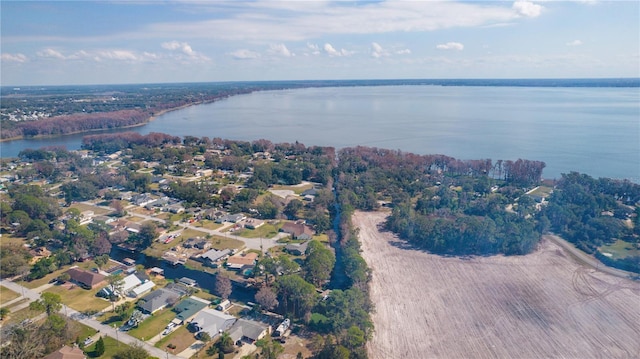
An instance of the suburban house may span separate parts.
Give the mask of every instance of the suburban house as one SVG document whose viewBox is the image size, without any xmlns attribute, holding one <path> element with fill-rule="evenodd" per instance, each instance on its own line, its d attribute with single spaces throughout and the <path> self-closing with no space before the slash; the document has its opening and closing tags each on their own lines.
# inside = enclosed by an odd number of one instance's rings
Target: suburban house
<svg viewBox="0 0 640 359">
<path fill-rule="evenodd" d="M 286 251 L 293 255 L 297 255 L 297 256 L 305 254 L 308 246 L 308 241 L 304 241 L 306 242 L 298 243 L 291 243 L 286 245 L 284 249 Z"/>
<path fill-rule="evenodd" d="M 233 340 L 234 343 L 241 341 L 247 342 L 252 344 L 261 339 L 267 335 L 271 333 L 271 328 L 269 325 L 250 320 L 244 319 L 238 319 L 228 331 L 230 336 Z"/>
<path fill-rule="evenodd" d="M 189 287 L 193 287 L 197 286 L 197 282 L 194 279 L 186 277 L 183 277 L 178 280 L 179 283 L 184 284 L 184 285 Z"/>
<path fill-rule="evenodd" d="M 99 284 L 103 283 L 106 277 L 99 273 L 85 270 L 77 267 L 73 267 L 66 272 L 70 276 L 70 280 L 76 283 L 84 288 L 92 289 Z"/>
<path fill-rule="evenodd" d="M 93 218 L 95 215 L 95 213 L 94 212 L 90 210 L 85 210 L 87 211 L 83 211 L 80 213 L 80 217 L 78 222 L 80 225 L 84 225 L 92 222 Z"/>
<path fill-rule="evenodd" d="M 237 214 L 230 214 L 224 215 L 216 219 L 215 223 L 221 223 L 225 222 L 236 223 L 245 219 L 246 219 L 246 215 L 239 213 Z"/>
<path fill-rule="evenodd" d="M 130 274 L 122 279 L 122 285 L 120 289 L 119 293 L 114 293 L 113 289 L 110 285 L 102 289 L 98 294 L 106 297 L 110 297 L 113 293 L 121 296 L 123 296 L 131 290 L 141 284 L 143 282 L 134 274 Z"/>
<path fill-rule="evenodd" d="M 218 250 L 214 249 L 210 249 L 210 250 L 200 255 L 199 259 L 205 264 L 210 266 L 215 267 L 219 261 L 223 260 L 228 257 L 231 253 L 231 249 Z"/>
<path fill-rule="evenodd" d="M 130 297 L 137 298 L 153 289 L 155 287 L 155 283 L 149 280 L 136 287 L 135 287 L 128 291 L 128 293 L 127 293 Z"/>
<path fill-rule="evenodd" d="M 228 258 L 226 262 L 229 269 L 241 269 L 247 266 L 254 266 L 257 260 L 258 254 L 254 252 L 251 252 L 239 255 L 235 255 Z"/>
<path fill-rule="evenodd" d="M 189 324 L 195 331 L 208 333 L 212 339 L 218 336 L 222 332 L 228 330 L 236 322 L 236 318 L 232 316 L 216 310 L 207 308 L 200 311 Z"/>
<path fill-rule="evenodd" d="M 141 299 L 140 300 L 137 305 L 144 313 L 151 314 L 166 307 L 166 306 L 174 304 L 179 300 L 180 296 L 179 294 L 171 290 L 165 288 L 161 288 L 150 293 Z"/>
<path fill-rule="evenodd" d="M 265 224 L 265 221 L 257 219 L 252 218 L 248 218 L 244 223 L 244 227 L 250 229 L 256 229 L 260 227 Z"/>
<path fill-rule="evenodd" d="M 281 228 L 280 231 L 291 234 L 294 239 L 306 240 L 310 240 L 315 233 L 312 229 L 303 223 L 298 222 L 294 223 L 290 222 L 285 222 Z"/>
<path fill-rule="evenodd" d="M 81 349 L 75 346 L 71 347 L 64 345 L 63 347 L 51 353 L 42 359 L 85 359 L 87 358 L 84 353 Z"/>
<path fill-rule="evenodd" d="M 210 248 L 211 247 L 211 243 L 206 239 L 201 237 L 196 237 L 194 238 L 190 238 L 182 244 L 182 247 L 187 248 L 196 248 L 201 250 L 205 250 Z"/>
<path fill-rule="evenodd" d="M 177 313 L 176 318 L 179 322 L 179 324 L 183 324 L 188 321 L 192 319 L 195 315 L 203 309 L 207 308 L 210 302 L 197 297 L 193 296 L 186 298 L 176 305 L 172 310 Z"/>
</svg>

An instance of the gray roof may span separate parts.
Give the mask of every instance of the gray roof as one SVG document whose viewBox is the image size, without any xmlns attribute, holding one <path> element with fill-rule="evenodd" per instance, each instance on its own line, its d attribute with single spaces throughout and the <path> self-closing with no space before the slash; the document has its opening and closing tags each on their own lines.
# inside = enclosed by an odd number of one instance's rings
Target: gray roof
<svg viewBox="0 0 640 359">
<path fill-rule="evenodd" d="M 190 323 L 197 330 L 206 332 L 213 338 L 217 336 L 220 331 L 224 331 L 230 328 L 237 319 L 234 317 L 213 309 L 208 308 L 200 311 Z"/>
<path fill-rule="evenodd" d="M 234 342 L 236 342 L 244 337 L 254 341 L 258 340 L 260 336 L 263 332 L 269 328 L 269 325 L 245 319 L 238 319 L 231 329 L 230 328 L 229 333 Z"/>
<path fill-rule="evenodd" d="M 202 300 L 198 300 L 194 298 L 190 297 L 186 298 L 176 305 L 173 309 L 177 313 L 176 318 L 177 318 L 183 321 L 186 320 L 194 315 L 199 311 L 207 307 L 208 307 L 208 303 Z"/>
<path fill-rule="evenodd" d="M 179 299 L 179 295 L 175 292 L 164 288 L 161 288 L 150 293 L 141 299 L 138 303 L 138 307 L 142 309 L 146 312 L 151 313 L 163 308 L 169 304 L 174 302 Z"/>
<path fill-rule="evenodd" d="M 221 250 L 212 249 L 202 254 L 201 257 L 202 258 L 209 260 L 211 262 L 215 262 L 228 255 L 231 253 L 231 249 L 227 249 Z"/>
</svg>

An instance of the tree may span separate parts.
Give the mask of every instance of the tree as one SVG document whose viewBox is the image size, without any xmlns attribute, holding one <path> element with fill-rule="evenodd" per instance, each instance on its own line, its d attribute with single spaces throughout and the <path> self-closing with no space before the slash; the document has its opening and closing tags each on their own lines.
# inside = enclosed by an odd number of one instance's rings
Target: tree
<svg viewBox="0 0 640 359">
<path fill-rule="evenodd" d="M 54 293 L 45 292 L 41 294 L 41 299 L 31 303 L 39 303 L 34 307 L 38 308 L 42 308 L 47 314 L 48 317 L 55 313 L 59 311 L 62 307 L 61 300 L 61 295 Z"/>
<path fill-rule="evenodd" d="M 149 353 L 139 344 L 136 343 L 129 347 L 121 350 L 112 356 L 113 359 L 146 359 L 149 357 Z"/>
<path fill-rule="evenodd" d="M 111 298 L 109 298 L 113 301 L 116 301 L 119 297 L 125 293 L 122 293 L 124 283 L 122 274 L 118 273 L 113 273 L 107 277 L 107 282 L 109 283 L 109 287 L 112 293 Z"/>
<path fill-rule="evenodd" d="M 219 273 L 216 275 L 215 284 L 215 290 L 218 295 L 225 299 L 227 299 L 231 293 L 232 291 L 232 287 L 231 282 L 228 276 L 227 276 L 223 274 Z"/>
<path fill-rule="evenodd" d="M 298 317 L 302 317 L 311 310 L 315 302 L 317 294 L 313 285 L 307 282 L 302 278 L 295 274 L 291 275 L 286 275 L 279 278 L 276 284 L 280 304 L 286 312 L 292 313 Z"/>
<path fill-rule="evenodd" d="M 261 357 L 268 359 L 276 359 L 284 350 L 281 344 L 272 340 L 270 336 L 268 336 L 256 342 L 257 347 L 261 348 Z"/>
<path fill-rule="evenodd" d="M 354 325 L 347 330 L 345 343 L 348 348 L 353 349 L 362 346 L 365 342 L 365 333 L 361 329 Z"/>
<path fill-rule="evenodd" d="M 138 245 L 143 248 L 146 248 L 151 245 L 151 244 L 157 235 L 156 231 L 158 226 L 152 221 L 147 221 L 141 225 L 140 233 L 139 231 L 138 235 L 139 241 Z"/>
<path fill-rule="evenodd" d="M 202 331 L 204 332 L 200 332 L 199 336 L 199 340 L 200 340 L 205 343 L 209 342 L 212 339 L 209 333 Z"/>
<path fill-rule="evenodd" d="M 103 266 L 107 264 L 110 258 L 108 254 L 103 254 L 96 257 L 95 257 L 94 261 L 98 268 L 102 268 Z"/>
<path fill-rule="evenodd" d="M 96 357 L 102 356 L 104 354 L 105 350 L 105 346 L 103 338 L 101 336 L 96 343 L 93 354 Z"/>
<path fill-rule="evenodd" d="M 4 320 L 8 315 L 10 311 L 8 308 L 4 307 L 0 308 L 0 320 Z"/>
<path fill-rule="evenodd" d="M 256 293 L 255 298 L 256 302 L 263 308 L 267 310 L 270 310 L 274 308 L 278 305 L 277 295 L 273 291 L 273 290 L 266 286 L 264 286 Z"/>
<path fill-rule="evenodd" d="M 224 332 L 220 334 L 220 337 L 218 343 L 218 347 L 220 351 L 226 354 L 230 353 L 234 351 L 234 345 L 233 340 L 229 334 L 230 333 Z"/>
<path fill-rule="evenodd" d="M 305 267 L 307 270 L 307 279 L 316 286 L 321 286 L 325 281 L 329 280 L 332 271 L 335 264 L 335 257 L 333 253 L 321 243 L 313 239 L 309 244 L 307 250 L 307 257 L 305 261 Z"/>
</svg>

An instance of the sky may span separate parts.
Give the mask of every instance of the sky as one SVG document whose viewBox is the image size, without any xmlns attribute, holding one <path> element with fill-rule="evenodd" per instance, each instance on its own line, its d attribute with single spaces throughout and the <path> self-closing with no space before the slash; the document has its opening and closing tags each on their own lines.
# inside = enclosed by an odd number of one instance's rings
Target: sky
<svg viewBox="0 0 640 359">
<path fill-rule="evenodd" d="M 589 0 L 567 1 L 412 1 L 390 0 L 362 1 L 270 1 L 264 0 L 242 1 L 4 1 L 0 2 L 0 82 L 3 86 L 239 81 L 343 79 L 470 78 L 575 78 L 640 77 L 640 0 L 606 1 Z"/>
</svg>

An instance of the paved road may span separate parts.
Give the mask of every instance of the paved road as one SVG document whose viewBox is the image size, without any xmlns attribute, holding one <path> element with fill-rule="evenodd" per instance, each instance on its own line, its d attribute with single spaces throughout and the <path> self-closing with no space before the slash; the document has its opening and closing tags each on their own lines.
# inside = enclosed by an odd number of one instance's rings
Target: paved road
<svg viewBox="0 0 640 359">
<path fill-rule="evenodd" d="M 557 235 L 549 234 L 542 237 L 550 240 L 564 249 L 568 251 L 581 262 L 590 266 L 599 271 L 616 276 L 629 279 L 630 278 L 638 275 L 638 274 L 622 270 L 607 266 L 595 258 L 580 250 L 573 245 Z"/>
<path fill-rule="evenodd" d="M 135 344 L 142 345 L 151 355 L 159 358 L 182 359 L 178 356 L 164 351 L 116 329 L 107 325 L 103 324 L 92 318 L 84 315 L 73 309 L 64 305 L 63 305 L 60 311 L 60 314 L 67 316 L 84 324 L 100 332 L 100 335 L 107 335 L 121 342 L 131 345 Z M 18 293 L 24 293 L 24 297 L 28 298 L 31 302 L 40 298 L 40 294 L 34 290 L 22 286 L 16 283 L 4 280 L 0 280 L 0 285 L 4 286 Z"/>
</svg>

